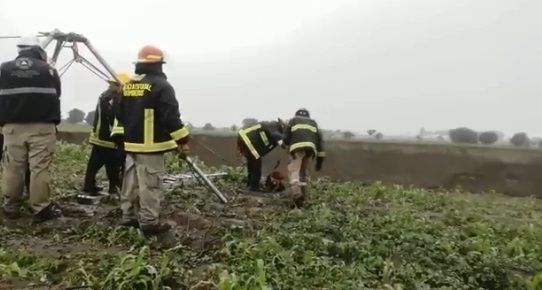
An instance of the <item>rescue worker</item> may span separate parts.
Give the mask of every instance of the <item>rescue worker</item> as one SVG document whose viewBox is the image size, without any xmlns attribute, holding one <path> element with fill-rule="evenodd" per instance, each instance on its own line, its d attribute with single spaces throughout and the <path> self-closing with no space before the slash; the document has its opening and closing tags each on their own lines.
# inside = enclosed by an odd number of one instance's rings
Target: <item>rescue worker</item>
<svg viewBox="0 0 542 290">
<path fill-rule="evenodd" d="M 56 126 L 60 121 L 60 106 L 61 84 L 57 71 L 47 63 L 47 56 L 36 37 L 24 37 L 18 44 L 18 55 L 15 60 L 3 63 L 0 67 L 0 125 L 3 126 L 4 144 L 3 173 L 2 191 L 6 198 L 3 208 L 4 214 L 9 218 L 19 218 L 23 191 L 26 166 L 28 161 L 30 172 L 30 187 L 29 198 L 35 222 L 41 222 L 59 217 L 63 214 L 58 206 L 50 201 L 50 180 L 49 169 L 55 149 L 56 135 Z"/>
<path fill-rule="evenodd" d="M 316 158 L 316 171 L 321 171 L 325 155 L 322 136 L 316 121 L 310 118 L 310 113 L 305 109 L 300 109 L 295 113 L 295 117 L 290 120 L 287 126 L 285 134 L 284 143 L 289 146 L 288 149 L 291 156 L 288 167 L 290 186 L 290 193 L 294 207 L 302 207 L 306 198 L 307 176 L 307 170 L 310 160 Z"/>
<path fill-rule="evenodd" d="M 96 195 L 103 189 L 96 186 L 96 173 L 105 165 L 106 172 L 109 182 L 109 186 L 108 190 L 110 194 L 118 193 L 118 188 L 120 188 L 121 170 L 124 159 L 122 149 L 118 146 L 116 141 L 111 135 L 111 129 L 113 125 L 115 116 L 114 113 L 114 103 L 120 98 L 121 88 L 115 79 L 109 79 L 109 88 L 100 95 L 95 112 L 93 124 L 93 129 L 89 137 L 89 143 L 92 144 L 92 150 L 87 166 L 83 189 L 84 192 L 90 195 Z M 124 72 L 119 72 L 117 75 L 122 82 L 126 83 L 130 80 L 130 76 Z"/>
<path fill-rule="evenodd" d="M 261 191 L 260 185 L 262 174 L 262 157 L 268 154 L 277 146 L 281 146 L 283 137 L 284 125 L 280 118 L 278 121 L 262 122 L 241 129 L 238 133 L 238 148 L 240 153 L 246 159 L 247 175 L 247 182 L 250 191 L 258 192 Z"/>
<path fill-rule="evenodd" d="M 122 220 L 120 224 L 126 226 L 138 226 L 147 235 L 157 234 L 169 230 L 170 226 L 166 223 L 161 223 L 159 219 L 160 207 L 163 195 L 162 190 L 162 177 L 166 173 L 164 155 L 168 151 L 177 150 L 181 157 L 185 157 L 189 150 L 188 144 L 189 132 L 180 119 L 179 106 L 173 89 L 162 69 L 164 62 L 163 52 L 159 48 L 152 46 L 145 46 L 139 52 L 137 61 L 135 65 L 135 75 L 130 82 L 124 85 L 119 108 L 118 121 L 111 134 L 124 134 L 124 148 L 127 154 L 121 197 Z"/>
</svg>

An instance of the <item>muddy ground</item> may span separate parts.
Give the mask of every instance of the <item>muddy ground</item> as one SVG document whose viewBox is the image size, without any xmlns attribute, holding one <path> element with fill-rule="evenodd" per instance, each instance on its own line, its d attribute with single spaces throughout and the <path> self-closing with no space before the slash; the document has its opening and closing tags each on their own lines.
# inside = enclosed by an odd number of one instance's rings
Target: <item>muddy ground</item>
<svg viewBox="0 0 542 290">
<path fill-rule="evenodd" d="M 31 278 L 14 278 L 0 279 L 0 289 L 92 289 L 90 288 L 72 288 L 65 284 L 63 275 L 69 274 L 78 262 L 89 258 L 100 259 L 100 257 L 129 251 L 131 243 L 149 243 L 149 237 L 144 237 L 137 231 L 117 226 L 121 214 L 118 204 L 118 196 L 105 197 L 99 205 L 80 204 L 74 196 L 78 192 L 68 192 L 58 201 L 64 211 L 64 218 L 39 224 L 33 224 L 30 213 L 26 211 L 20 219 L 10 220 L 0 215 L 0 249 L 24 251 L 26 255 L 58 262 L 58 276 L 45 279 L 40 283 Z M 180 247 L 203 259 L 193 265 L 196 270 L 219 260 L 218 251 L 222 246 L 222 238 L 226 230 L 235 227 L 249 229 L 254 228 L 264 221 L 266 214 L 283 208 L 289 204 L 277 194 L 254 194 L 230 184 L 218 182 L 230 202 L 226 205 L 220 203 L 218 199 L 205 188 L 199 185 L 178 186 L 169 188 L 166 194 L 161 215 L 172 227 L 171 232 L 150 238 L 150 248 L 159 250 Z M 198 281 L 197 270 L 193 280 Z M 183 285 L 179 285 L 179 289 L 185 289 Z"/>
</svg>

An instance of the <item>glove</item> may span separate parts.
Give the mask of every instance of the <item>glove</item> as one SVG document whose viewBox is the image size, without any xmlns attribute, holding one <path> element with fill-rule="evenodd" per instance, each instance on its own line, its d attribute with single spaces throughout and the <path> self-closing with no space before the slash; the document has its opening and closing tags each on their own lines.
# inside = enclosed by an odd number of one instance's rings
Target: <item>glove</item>
<svg viewBox="0 0 542 290">
<path fill-rule="evenodd" d="M 178 144 L 177 149 L 178 154 L 180 158 L 185 159 L 188 155 L 190 152 L 190 148 L 188 144 L 186 143 L 184 144 Z"/>
<path fill-rule="evenodd" d="M 279 140 L 277 143 L 278 145 L 284 149 L 286 149 L 286 145 L 285 145 L 283 140 Z"/>
<path fill-rule="evenodd" d="M 317 157 L 316 162 L 316 171 L 321 171 L 324 159 L 323 157 Z"/>
<path fill-rule="evenodd" d="M 116 135 L 112 137 L 113 141 L 116 145 L 118 151 L 123 152 L 124 152 L 124 142 L 122 136 Z"/>
</svg>

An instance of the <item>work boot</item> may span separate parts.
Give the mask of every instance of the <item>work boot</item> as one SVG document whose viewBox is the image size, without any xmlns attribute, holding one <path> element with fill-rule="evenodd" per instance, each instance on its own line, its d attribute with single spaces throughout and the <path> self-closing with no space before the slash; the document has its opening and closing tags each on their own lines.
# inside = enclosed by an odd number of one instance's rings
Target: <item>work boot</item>
<svg viewBox="0 0 542 290">
<path fill-rule="evenodd" d="M 169 224 L 165 223 L 156 223 L 158 224 L 140 225 L 140 227 L 141 231 L 146 235 L 157 235 L 168 231 L 172 228 Z"/>
<path fill-rule="evenodd" d="M 291 186 L 289 195 L 292 201 L 292 208 L 300 208 L 303 206 L 304 200 L 305 197 L 301 187 L 297 184 L 295 184 Z"/>
<path fill-rule="evenodd" d="M 104 190 L 103 189 L 102 187 L 95 186 L 93 187 L 88 187 L 90 188 L 85 187 L 83 190 L 84 193 L 91 196 L 98 196 L 100 191 Z"/>
<path fill-rule="evenodd" d="M 302 208 L 304 205 L 305 199 L 305 195 L 301 195 L 300 197 L 294 197 L 293 200 L 292 208 Z"/>
<path fill-rule="evenodd" d="M 17 219 L 21 217 L 21 214 L 19 209 L 8 209 L 4 207 L 3 210 L 3 215 L 9 219 Z"/>
<path fill-rule="evenodd" d="M 33 216 L 34 223 L 41 223 L 50 220 L 56 219 L 60 217 L 62 217 L 62 211 L 60 207 L 56 204 L 52 202 L 51 203 Z"/>
<path fill-rule="evenodd" d="M 139 227 L 139 223 L 137 219 L 131 218 L 125 218 L 123 217 L 119 223 L 120 226 L 131 227 L 137 228 Z"/>
<path fill-rule="evenodd" d="M 110 195 L 115 194 L 119 194 L 119 191 L 117 186 L 110 186 L 108 190 L 108 192 Z"/>
</svg>

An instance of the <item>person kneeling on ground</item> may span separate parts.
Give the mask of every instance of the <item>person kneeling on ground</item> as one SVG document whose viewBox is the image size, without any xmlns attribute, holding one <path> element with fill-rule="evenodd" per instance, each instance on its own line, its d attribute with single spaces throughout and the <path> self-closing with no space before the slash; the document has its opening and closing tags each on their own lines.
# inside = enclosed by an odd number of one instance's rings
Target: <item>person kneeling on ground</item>
<svg viewBox="0 0 542 290">
<path fill-rule="evenodd" d="M 115 116 L 113 106 L 117 99 L 120 98 L 120 92 L 121 88 L 115 79 L 109 79 L 109 88 L 100 95 L 95 112 L 93 124 L 93 129 L 89 137 L 89 142 L 92 146 L 91 154 L 87 166 L 83 189 L 84 192 L 90 195 L 96 195 L 103 189 L 96 186 L 96 173 L 105 165 L 106 172 L 109 182 L 109 194 L 117 193 L 120 187 L 121 173 L 121 169 L 124 162 L 123 149 L 117 144 L 116 139 L 112 136 L 111 129 L 114 123 Z M 127 73 L 119 72 L 118 76 L 123 83 L 129 82 L 130 77 Z"/>
<path fill-rule="evenodd" d="M 302 207 L 307 195 L 306 189 L 307 185 L 307 168 L 310 160 L 316 158 L 316 171 L 320 171 L 322 167 L 325 155 L 323 148 L 323 141 L 321 133 L 316 122 L 310 118 L 309 112 L 305 109 L 300 109 L 295 113 L 295 117 L 290 120 L 287 126 L 285 134 L 284 143 L 289 146 L 290 160 L 288 167 L 290 186 L 290 194 L 294 207 Z"/>
<path fill-rule="evenodd" d="M 262 172 L 262 157 L 271 152 L 275 147 L 283 144 L 282 140 L 283 136 L 284 126 L 283 122 L 279 119 L 278 121 L 262 122 L 243 128 L 238 132 L 238 150 L 246 160 L 247 174 L 247 183 L 251 191 L 258 192 L 262 191 L 260 187 Z"/>
</svg>

